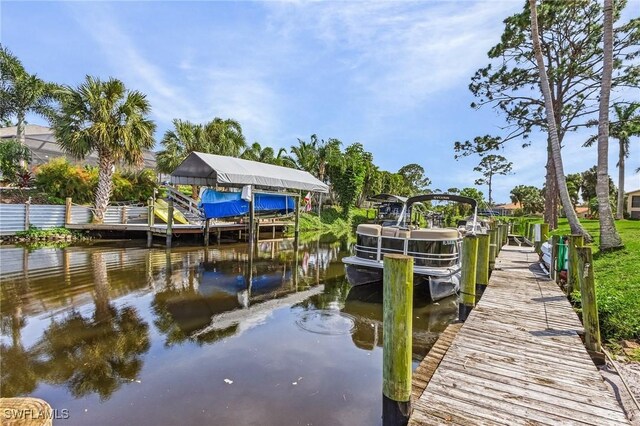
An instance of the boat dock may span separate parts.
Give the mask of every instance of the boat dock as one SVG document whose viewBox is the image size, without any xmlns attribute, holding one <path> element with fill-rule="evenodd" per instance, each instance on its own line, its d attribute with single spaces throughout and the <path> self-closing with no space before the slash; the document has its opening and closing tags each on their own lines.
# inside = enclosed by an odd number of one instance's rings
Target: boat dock
<svg viewBox="0 0 640 426">
<path fill-rule="evenodd" d="M 465 425 L 490 424 L 522 425 L 541 424 L 572 424 L 621 425 L 630 424 L 612 391 L 605 383 L 587 351 L 580 337 L 584 330 L 582 324 L 558 285 L 547 277 L 537 265 L 538 255 L 529 247 L 504 246 L 498 257 L 488 285 L 480 300 L 464 323 L 451 325 L 438 341 L 414 373 L 412 381 L 413 410 L 408 425 L 457 424 Z"/>
<path fill-rule="evenodd" d="M 127 223 L 105 223 L 101 224 L 89 223 L 69 223 L 64 226 L 69 229 L 78 230 L 136 233 L 137 232 L 148 234 L 149 233 L 153 236 L 167 237 L 168 232 L 168 228 L 167 224 Z M 220 241 L 222 237 L 222 232 L 230 232 L 234 231 L 238 233 L 237 240 L 241 240 L 243 235 L 248 236 L 249 223 L 211 223 L 208 231 L 216 236 L 216 241 Z M 276 232 L 283 232 L 286 228 L 294 226 L 294 222 L 272 221 L 274 222 L 261 222 L 256 225 L 260 231 L 257 234 L 269 231 L 272 235 L 272 239 L 275 239 Z M 198 224 L 177 224 L 173 223 L 170 231 L 173 235 L 188 234 L 205 234 L 205 226 Z"/>
</svg>

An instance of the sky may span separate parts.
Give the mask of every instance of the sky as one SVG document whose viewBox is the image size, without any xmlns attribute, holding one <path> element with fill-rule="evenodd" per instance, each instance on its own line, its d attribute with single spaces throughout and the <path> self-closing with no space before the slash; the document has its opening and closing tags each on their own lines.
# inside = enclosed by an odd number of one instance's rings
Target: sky
<svg viewBox="0 0 640 426">
<path fill-rule="evenodd" d="M 262 146 L 289 147 L 315 133 L 320 139 L 338 138 L 346 145 L 360 141 L 381 169 L 394 172 L 407 163 L 419 163 L 433 183 L 430 188 L 472 187 L 479 174 L 472 170 L 480 160 L 477 156 L 455 161 L 452 143 L 487 134 L 501 135 L 504 118 L 491 108 L 475 110 L 469 106 L 474 99 L 468 87 L 473 72 L 488 63 L 486 52 L 498 42 L 504 28 L 503 19 L 523 9 L 523 0 L 384 2 L 346 1 L 305 2 L 301 1 L 271 2 L 15 2 L 3 0 L 0 4 L 0 39 L 23 63 L 26 69 L 43 79 L 76 86 L 88 75 L 119 78 L 129 88 L 144 92 L 150 101 L 158 142 L 175 117 L 203 123 L 217 117 L 238 119 L 248 143 L 258 141 Z M 494 179 L 494 201 L 508 202 L 510 189 L 519 184 L 543 186 L 546 160 L 545 134 L 534 134 L 529 149 L 515 141 L 499 153 L 513 163 L 513 174 Z M 581 172 L 596 164 L 596 150 L 580 147 L 590 133 L 568 134 L 563 152 L 565 174 Z M 632 140 L 625 190 L 640 189 L 640 174 L 632 173 L 640 164 L 640 141 Z M 610 144 L 610 173 L 617 183 L 617 144 Z M 615 99 L 640 100 L 640 90 L 615 94 Z M 30 123 L 47 125 L 40 117 L 29 117 Z M 627 10 L 633 10 L 640 0 L 631 0 Z M 479 188 L 487 195 L 487 186 Z"/>
</svg>

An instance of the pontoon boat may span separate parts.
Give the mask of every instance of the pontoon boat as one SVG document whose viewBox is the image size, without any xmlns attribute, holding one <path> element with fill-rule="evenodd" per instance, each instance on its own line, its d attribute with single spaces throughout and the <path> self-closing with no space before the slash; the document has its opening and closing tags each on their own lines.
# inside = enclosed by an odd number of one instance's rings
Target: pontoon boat
<svg viewBox="0 0 640 426">
<path fill-rule="evenodd" d="M 452 194 L 428 194 L 409 198 L 403 208 L 402 213 L 395 224 L 391 226 L 372 224 L 363 224 L 358 226 L 356 232 L 357 239 L 353 255 L 342 259 L 347 266 L 347 278 L 352 285 L 382 282 L 383 258 L 386 253 L 399 253 L 414 257 L 414 284 L 427 283 L 432 300 L 438 300 L 456 293 L 459 288 L 461 261 L 460 256 L 461 250 L 462 234 L 458 229 L 440 228 L 419 229 L 406 222 L 406 218 L 411 218 L 411 208 L 414 203 L 432 201 L 453 201 L 471 205 L 474 212 L 470 232 L 476 229 L 477 202 L 473 199 Z"/>
</svg>

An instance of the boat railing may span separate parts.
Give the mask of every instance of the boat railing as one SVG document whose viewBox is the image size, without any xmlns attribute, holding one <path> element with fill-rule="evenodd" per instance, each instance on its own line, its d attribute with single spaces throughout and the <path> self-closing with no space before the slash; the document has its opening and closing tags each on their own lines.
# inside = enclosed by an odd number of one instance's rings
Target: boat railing
<svg viewBox="0 0 640 426">
<path fill-rule="evenodd" d="M 436 239 L 409 237 L 398 237 L 378 235 L 372 235 L 356 233 L 357 239 L 355 246 L 355 251 L 356 257 L 378 261 L 382 261 L 384 255 L 394 253 L 408 255 L 414 257 L 414 266 L 448 267 L 459 263 L 460 257 L 460 249 L 462 238 L 448 239 Z M 434 249 L 442 248 L 444 246 L 452 246 L 449 253 L 444 252 L 433 252 Z"/>
</svg>

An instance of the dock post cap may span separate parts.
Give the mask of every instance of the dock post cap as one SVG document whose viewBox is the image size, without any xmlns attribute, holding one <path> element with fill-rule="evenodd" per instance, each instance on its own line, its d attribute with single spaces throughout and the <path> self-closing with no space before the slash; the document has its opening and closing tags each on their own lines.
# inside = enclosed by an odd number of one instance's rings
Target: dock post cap
<svg viewBox="0 0 640 426">
<path fill-rule="evenodd" d="M 402 259 L 413 260 L 413 257 L 411 256 L 406 255 L 402 254 L 398 254 L 392 253 L 394 254 L 389 253 L 391 254 L 385 254 L 384 258 L 387 259 Z"/>
</svg>

